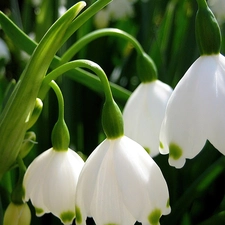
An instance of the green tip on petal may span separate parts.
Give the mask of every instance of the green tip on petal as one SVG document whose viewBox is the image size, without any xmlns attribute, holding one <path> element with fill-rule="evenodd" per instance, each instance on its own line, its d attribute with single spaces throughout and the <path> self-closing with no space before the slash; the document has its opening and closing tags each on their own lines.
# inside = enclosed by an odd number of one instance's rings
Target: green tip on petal
<svg viewBox="0 0 225 225">
<path fill-rule="evenodd" d="M 37 216 L 42 216 L 44 214 L 44 210 L 40 208 L 36 208 L 35 206 L 35 212 Z"/>
<path fill-rule="evenodd" d="M 117 225 L 119 224 L 111 223 L 109 223 L 107 224 L 104 225 Z"/>
<path fill-rule="evenodd" d="M 69 211 L 61 213 L 60 218 L 61 219 L 63 223 L 67 223 L 72 221 L 75 217 L 75 213 L 71 211 Z"/>
<path fill-rule="evenodd" d="M 150 152 L 150 148 L 146 147 L 144 147 L 144 148 L 149 155 L 151 151 Z"/>
<path fill-rule="evenodd" d="M 148 217 L 148 220 L 151 225 L 159 225 L 159 220 L 161 216 L 161 214 L 162 214 L 160 209 L 156 209 L 150 213 Z"/>
<path fill-rule="evenodd" d="M 167 202 L 166 207 L 169 208 L 170 206 L 170 199 L 168 199 Z"/>
<path fill-rule="evenodd" d="M 77 206 L 75 207 L 76 215 L 76 221 L 78 224 L 82 223 L 82 216 L 80 208 Z"/>
<path fill-rule="evenodd" d="M 169 153 L 170 157 L 174 159 L 174 160 L 178 160 L 182 155 L 183 151 L 182 150 L 177 144 L 173 143 L 172 142 L 169 146 Z"/>
<path fill-rule="evenodd" d="M 162 142 L 160 140 L 160 148 L 163 149 L 164 149 L 164 146 Z"/>
</svg>

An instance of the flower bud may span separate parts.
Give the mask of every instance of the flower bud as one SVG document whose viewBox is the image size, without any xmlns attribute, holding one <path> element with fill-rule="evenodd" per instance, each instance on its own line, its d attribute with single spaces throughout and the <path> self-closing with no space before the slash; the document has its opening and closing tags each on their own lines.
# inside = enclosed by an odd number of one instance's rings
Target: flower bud
<svg viewBox="0 0 225 225">
<path fill-rule="evenodd" d="M 35 124 L 41 113 L 42 112 L 43 104 L 41 100 L 42 99 L 36 98 L 35 105 L 33 110 L 32 113 L 29 114 L 28 119 L 27 126 L 27 130 L 29 129 Z"/>
<path fill-rule="evenodd" d="M 7 208 L 4 216 L 3 225 L 30 225 L 31 219 L 31 213 L 29 208 L 27 204 L 26 203 L 20 204 L 15 204 L 11 202 Z"/>
</svg>

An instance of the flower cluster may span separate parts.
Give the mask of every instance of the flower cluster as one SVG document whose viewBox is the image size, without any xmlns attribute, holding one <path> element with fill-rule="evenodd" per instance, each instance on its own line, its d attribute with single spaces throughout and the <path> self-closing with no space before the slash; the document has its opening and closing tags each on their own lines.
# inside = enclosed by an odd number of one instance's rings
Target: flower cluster
<svg viewBox="0 0 225 225">
<path fill-rule="evenodd" d="M 196 17 L 196 38 L 200 52 L 200 56 L 191 66 L 173 89 L 158 79 L 156 66 L 150 56 L 146 54 L 138 42 L 128 34 L 118 29 L 102 29 L 103 31 L 90 33 L 76 43 L 61 58 L 54 56 L 62 45 L 80 25 L 97 12 L 96 20 L 100 20 L 99 27 L 105 27 L 109 20 L 122 19 L 133 15 L 133 5 L 137 0 L 103 0 L 96 2 L 76 20 L 75 16 L 82 10 L 86 3 L 80 1 L 55 22 L 37 46 L 31 40 L 30 45 L 34 44 L 34 52 L 13 92 L 7 100 L 0 115 L 0 155 L 5 157 L 0 158 L 0 180 L 7 171 L 13 168 L 19 168 L 19 178 L 12 193 L 11 202 L 6 210 L 3 221 L 4 225 L 24 224 L 29 225 L 31 221 L 31 213 L 27 203 L 30 200 L 35 209 L 36 215 L 41 216 L 47 213 L 51 213 L 60 219 L 63 224 L 70 225 L 76 218 L 76 224 L 85 225 L 88 217 L 92 217 L 96 225 L 131 225 L 137 222 L 147 225 L 160 225 L 160 218 L 171 213 L 169 189 L 163 173 L 155 160 L 159 153 L 164 154 L 169 154 L 168 159 L 170 165 L 179 168 L 183 167 L 187 159 L 192 159 L 202 150 L 207 140 L 225 156 L 225 121 L 224 117 L 225 107 L 225 57 L 220 53 L 221 41 L 220 30 L 215 18 L 205 0 L 197 0 L 199 8 Z M 92 152 L 84 162 L 81 156 L 70 148 L 70 134 L 64 119 L 64 99 L 60 88 L 55 81 L 60 76 L 70 70 L 80 73 L 87 79 L 91 78 L 91 84 L 100 81 L 104 94 L 105 100 L 102 111 L 102 127 L 106 137 Z M 89 60 L 82 59 L 66 62 L 78 49 L 98 37 L 110 34 L 129 40 L 137 51 L 137 72 L 141 82 L 135 90 L 129 95 L 124 91 L 127 100 L 123 108 L 123 114 L 114 99 L 110 84 L 104 70 L 97 64 Z M 51 133 L 52 147 L 35 158 L 26 169 L 23 160 L 28 154 L 36 142 L 36 134 L 30 130 L 37 121 L 41 113 L 45 96 L 51 87 L 55 93 L 58 103 L 58 119 Z M 0 59 L 9 60 L 9 54 L 0 38 L 0 48 L 2 52 Z M 13 23 L 4 20 L 3 27 L 7 27 Z M 89 74 L 89 70 L 98 76 L 99 80 Z M 0 23 L 2 15 L 0 11 Z"/>
</svg>

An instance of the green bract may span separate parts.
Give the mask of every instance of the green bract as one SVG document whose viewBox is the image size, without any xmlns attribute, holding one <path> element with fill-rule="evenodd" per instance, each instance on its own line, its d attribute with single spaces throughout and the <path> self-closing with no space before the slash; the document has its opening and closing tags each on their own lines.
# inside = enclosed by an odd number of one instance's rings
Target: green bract
<svg viewBox="0 0 225 225">
<path fill-rule="evenodd" d="M 114 139 L 119 137 L 123 135 L 124 134 L 123 129 L 123 120 L 121 112 L 117 104 L 113 101 L 106 101 L 103 107 L 102 114 L 102 123 L 104 131 L 108 139 Z"/>
<path fill-rule="evenodd" d="M 157 79 L 157 69 L 152 59 L 144 52 L 140 54 L 138 54 L 137 59 L 137 70 L 139 78 L 141 81 L 141 82 L 145 83 L 153 81 Z"/>
<path fill-rule="evenodd" d="M 197 0 L 199 9 L 196 15 L 196 37 L 197 43 L 199 47 L 200 53 L 202 55 L 206 55 L 217 54 L 220 52 L 221 40 L 221 34 L 219 26 L 216 19 L 213 14 L 212 12 L 207 5 L 206 1 L 204 0 Z"/>
</svg>

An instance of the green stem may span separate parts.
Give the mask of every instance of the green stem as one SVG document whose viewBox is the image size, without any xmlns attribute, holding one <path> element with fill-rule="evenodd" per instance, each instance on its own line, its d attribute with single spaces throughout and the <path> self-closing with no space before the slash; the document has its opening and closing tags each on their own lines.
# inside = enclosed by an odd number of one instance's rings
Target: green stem
<svg viewBox="0 0 225 225">
<path fill-rule="evenodd" d="M 23 200 L 22 200 L 24 195 L 23 182 L 23 178 L 26 171 L 26 166 L 25 166 L 23 161 L 21 157 L 19 156 L 18 155 L 16 162 L 17 160 L 17 164 L 19 168 L 19 176 L 18 181 L 15 187 L 12 192 L 12 202 L 16 204 L 23 204 Z"/>
<path fill-rule="evenodd" d="M 109 83 L 107 77 L 105 73 L 99 65 L 89 60 L 85 60 L 79 59 L 81 60 L 77 60 L 66 63 L 58 67 L 54 70 L 48 74 L 46 76 L 44 80 L 43 81 L 42 87 L 41 87 L 39 95 L 42 99 L 45 97 L 46 93 L 48 90 L 48 84 L 53 80 L 54 80 L 61 75 L 66 72 L 72 69 L 79 68 L 84 68 L 89 69 L 95 73 L 100 79 L 103 86 L 106 99 L 110 101 L 112 100 L 112 94 Z"/>
<path fill-rule="evenodd" d="M 2 13 L 0 13 L 0 21 L 2 28 L 4 31 L 18 48 L 22 50 L 23 50 L 30 55 L 32 54 L 34 50 L 37 45 L 37 43 L 35 42 L 27 35 L 21 30 L 7 17 Z M 66 75 L 69 77 L 77 82 L 78 82 L 84 85 L 98 93 L 101 93 L 101 85 L 98 78 L 89 72 L 86 71 L 82 69 L 74 69 L 76 70 L 72 70 Z M 131 93 L 129 91 L 122 87 L 113 83 L 109 83 L 112 89 L 113 94 L 116 98 L 121 100 L 123 103 L 126 102 L 129 97 Z M 54 56 L 50 66 L 52 70 L 53 69 L 59 66 L 61 62 L 60 58 L 58 56 Z M 17 37 L 16 39 L 13 37 Z"/>
<path fill-rule="evenodd" d="M 142 54 L 144 51 L 142 47 L 136 39 L 132 36 L 126 32 L 123 31 L 119 29 L 113 28 L 105 28 L 95 31 L 94 31 L 86 35 L 82 38 L 80 39 L 66 51 L 62 57 L 61 56 L 60 64 L 62 64 L 69 61 L 74 55 L 86 45 L 92 41 L 98 38 L 105 36 L 114 36 L 122 38 L 130 42 L 134 47 L 138 53 L 138 54 Z"/>
<path fill-rule="evenodd" d="M 89 60 L 74 60 L 76 61 L 69 62 L 62 65 L 57 68 L 50 73 L 46 76 L 43 82 L 43 85 L 41 89 L 40 97 L 44 98 L 47 91 L 48 91 L 47 86 L 47 84 L 65 72 L 71 69 L 73 69 L 77 67 L 82 67 L 90 70 L 94 72 L 100 79 L 104 90 L 105 98 L 105 103 L 103 108 L 102 119 L 103 128 L 108 139 L 113 139 L 117 138 L 123 135 L 123 123 L 122 114 L 118 106 L 115 102 L 113 98 L 111 90 L 108 79 L 105 73 L 99 65 Z"/>
<path fill-rule="evenodd" d="M 82 13 L 76 18 L 70 26 L 70 27 L 65 34 L 64 39 L 67 40 L 74 32 L 76 30 L 94 15 L 103 8 L 109 3 L 113 0 L 98 0 L 94 3 Z"/>
<path fill-rule="evenodd" d="M 53 149 L 57 151 L 67 151 L 69 147 L 70 139 L 70 135 L 66 124 L 64 120 L 64 101 L 62 93 L 60 89 L 56 83 L 53 80 L 49 82 L 49 84 L 54 91 L 57 97 L 58 103 L 58 111 L 59 111 L 58 115 L 58 119 L 53 129 L 52 134 L 51 136 Z"/>
<path fill-rule="evenodd" d="M 59 109 L 58 116 L 58 120 L 64 120 L 64 101 L 62 93 L 60 89 L 56 83 L 55 81 L 51 80 L 51 82 L 49 82 L 49 86 L 53 89 L 57 97 L 58 103 L 58 111 Z"/>
</svg>

